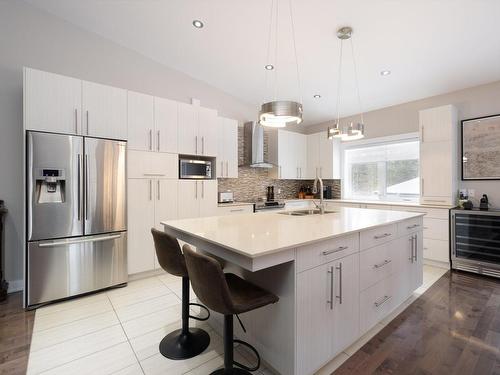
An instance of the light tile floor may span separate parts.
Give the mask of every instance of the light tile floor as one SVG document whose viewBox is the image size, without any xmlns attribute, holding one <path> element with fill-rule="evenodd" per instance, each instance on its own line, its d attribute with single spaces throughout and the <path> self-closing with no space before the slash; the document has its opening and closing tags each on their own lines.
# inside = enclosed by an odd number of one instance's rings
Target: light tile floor
<svg viewBox="0 0 500 375">
<path fill-rule="evenodd" d="M 180 327 L 181 279 L 166 274 L 130 282 L 126 287 L 39 308 L 36 313 L 27 374 L 118 374 L 123 375 L 148 374 L 175 374 L 204 375 L 222 366 L 223 362 L 223 349 L 222 338 L 204 323 L 191 320 L 190 325 L 204 327 L 211 335 L 211 344 L 205 352 L 194 358 L 183 361 L 174 361 L 164 358 L 158 351 L 159 341 L 169 332 Z M 446 270 L 424 265 L 424 284 L 399 308 L 318 372 L 319 375 L 330 374 L 377 333 L 388 323 L 444 274 Z M 251 364 L 251 357 L 246 350 L 237 347 L 235 353 L 236 361 Z M 271 370 L 264 367 L 256 374 L 263 375 L 274 374 Z"/>
</svg>

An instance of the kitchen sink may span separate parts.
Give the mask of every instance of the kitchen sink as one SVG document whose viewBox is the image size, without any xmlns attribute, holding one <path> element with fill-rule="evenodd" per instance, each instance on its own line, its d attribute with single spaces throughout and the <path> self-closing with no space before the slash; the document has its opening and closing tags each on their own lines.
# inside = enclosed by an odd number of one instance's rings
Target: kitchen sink
<svg viewBox="0 0 500 375">
<path fill-rule="evenodd" d="M 318 209 L 310 209 L 308 210 L 299 210 L 287 211 L 279 212 L 279 214 L 293 216 L 300 216 L 317 215 L 321 214 L 320 210 Z M 337 211 L 326 210 L 325 209 L 324 214 L 336 213 Z"/>
</svg>

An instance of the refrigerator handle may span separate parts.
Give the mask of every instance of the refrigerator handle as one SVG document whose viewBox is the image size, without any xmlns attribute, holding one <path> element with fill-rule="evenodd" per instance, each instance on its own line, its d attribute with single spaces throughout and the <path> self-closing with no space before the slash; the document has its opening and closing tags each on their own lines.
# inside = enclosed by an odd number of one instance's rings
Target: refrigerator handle
<svg viewBox="0 0 500 375">
<path fill-rule="evenodd" d="M 78 196 L 77 201 L 78 221 L 81 221 L 81 156 L 79 153 L 77 156 L 77 165 L 78 163 L 77 170 L 77 183 L 78 187 L 77 188 L 77 192 Z"/>
<path fill-rule="evenodd" d="M 88 193 L 90 188 L 89 183 L 89 165 L 88 156 L 89 155 L 85 154 L 85 174 L 84 178 L 85 182 L 85 197 L 84 195 L 85 203 L 85 220 L 88 220 L 89 204 L 89 200 Z"/>
<path fill-rule="evenodd" d="M 98 242 L 112 240 L 120 238 L 121 237 L 120 233 L 115 235 L 108 235 L 101 237 L 86 238 L 75 240 L 67 240 L 48 242 L 38 243 L 38 247 L 44 248 L 43 247 L 68 246 L 67 245 L 83 243 L 92 242 Z"/>
</svg>

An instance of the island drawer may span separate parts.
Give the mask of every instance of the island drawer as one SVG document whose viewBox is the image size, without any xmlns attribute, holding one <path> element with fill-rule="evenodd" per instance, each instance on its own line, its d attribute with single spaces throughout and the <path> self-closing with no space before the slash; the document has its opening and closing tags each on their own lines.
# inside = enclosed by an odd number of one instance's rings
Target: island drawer
<svg viewBox="0 0 500 375">
<path fill-rule="evenodd" d="M 399 236 L 403 236 L 419 231 L 423 229 L 423 222 L 422 217 L 417 217 L 415 218 L 406 220 L 402 222 L 398 223 L 398 232 Z"/>
<path fill-rule="evenodd" d="M 391 224 L 364 231 L 360 233 L 360 246 L 361 250 L 367 249 L 392 240 L 397 237 L 397 224 Z"/>
<path fill-rule="evenodd" d="M 253 206 L 251 205 L 228 205 L 230 206 L 223 207 L 219 206 L 217 209 L 217 214 L 221 216 L 228 215 L 232 215 L 248 213 L 253 213 Z"/>
<path fill-rule="evenodd" d="M 376 284 L 365 290 L 360 293 L 360 334 L 363 334 L 388 315 L 396 306 L 397 302 L 396 300 L 398 296 L 395 295 L 395 276 L 390 276 L 380 281 Z"/>
<path fill-rule="evenodd" d="M 339 259 L 359 251 L 359 233 L 349 235 L 304 246 L 297 249 L 296 264 L 297 273 L 313 268 L 319 265 L 327 263 L 334 260 Z"/>
<path fill-rule="evenodd" d="M 368 288 L 391 275 L 398 268 L 398 260 L 397 247 L 398 241 L 391 241 L 371 248 L 360 253 L 360 289 L 364 290 Z"/>
</svg>

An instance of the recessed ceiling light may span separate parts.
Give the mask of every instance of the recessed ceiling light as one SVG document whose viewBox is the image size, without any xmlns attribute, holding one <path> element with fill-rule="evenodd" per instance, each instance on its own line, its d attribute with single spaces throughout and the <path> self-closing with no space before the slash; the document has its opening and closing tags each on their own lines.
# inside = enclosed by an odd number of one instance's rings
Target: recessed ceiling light
<svg viewBox="0 0 500 375">
<path fill-rule="evenodd" d="M 321 95 L 317 94 L 316 94 L 312 97 L 316 99 L 322 98 L 321 97 Z"/>
<path fill-rule="evenodd" d="M 273 70 L 274 68 L 275 67 L 271 64 L 267 64 L 269 65 L 265 65 L 265 69 L 268 70 Z"/>
<path fill-rule="evenodd" d="M 384 70 L 380 72 L 380 75 L 385 76 L 387 76 L 391 74 L 391 71 L 389 70 Z"/>
<path fill-rule="evenodd" d="M 198 20 L 194 20 L 192 23 L 194 27 L 198 28 L 202 28 L 204 27 L 204 23 L 202 21 Z"/>
</svg>

